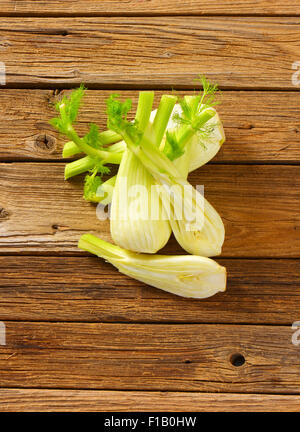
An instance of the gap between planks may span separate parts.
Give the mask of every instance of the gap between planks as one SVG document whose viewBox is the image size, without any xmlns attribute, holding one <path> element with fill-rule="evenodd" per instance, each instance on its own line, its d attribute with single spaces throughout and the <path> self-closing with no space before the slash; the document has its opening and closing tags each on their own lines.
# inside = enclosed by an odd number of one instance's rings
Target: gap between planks
<svg viewBox="0 0 300 432">
<path fill-rule="evenodd" d="M 203 326 L 219 326 L 223 325 L 235 327 L 256 327 L 283 328 L 285 327 L 290 329 L 293 323 L 283 323 L 247 322 L 240 322 L 200 321 L 178 321 L 174 320 L 170 321 L 149 321 L 137 320 L 133 321 L 101 320 L 67 320 L 49 319 L 45 320 L 41 319 L 32 319 L 28 320 L 18 319 L 1 319 L 0 315 L 0 322 L 5 323 L 16 324 L 20 323 L 27 324 L 57 324 L 61 325 L 78 324 L 103 324 L 116 325 L 133 326 L 137 325 L 154 326 L 196 326 L 194 325 Z M 200 299 L 199 302 L 204 301 Z"/>
<path fill-rule="evenodd" d="M 138 83 L 129 83 L 119 84 L 112 82 L 102 84 L 90 82 L 85 83 L 83 78 L 82 82 L 88 90 L 105 90 L 103 91 L 112 90 L 112 91 L 119 90 L 125 91 L 128 90 L 145 90 L 170 91 L 174 90 L 183 91 L 192 91 L 196 89 L 190 85 L 174 85 L 174 86 L 156 83 L 147 85 L 142 85 Z M 69 90 L 78 87 L 80 83 L 67 83 L 69 82 L 62 83 L 58 82 L 53 84 L 47 82 L 34 85 L 30 83 L 8 83 L 4 86 L 0 86 L 4 89 L 21 90 L 65 90 L 63 89 Z M 223 85 L 219 85 L 219 89 L 224 92 L 228 91 L 238 91 L 253 92 L 257 91 L 262 92 L 283 92 L 300 93 L 300 86 L 296 86 L 293 88 L 285 88 L 281 86 L 267 87 L 250 87 L 243 85 L 239 86 Z"/>
</svg>

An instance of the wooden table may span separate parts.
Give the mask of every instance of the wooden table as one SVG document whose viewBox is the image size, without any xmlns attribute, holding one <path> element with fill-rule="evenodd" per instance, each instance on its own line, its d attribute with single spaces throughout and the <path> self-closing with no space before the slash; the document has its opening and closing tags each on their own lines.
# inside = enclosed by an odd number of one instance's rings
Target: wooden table
<svg viewBox="0 0 300 432">
<path fill-rule="evenodd" d="M 295 411 L 300 409 L 300 345 L 292 344 L 292 323 L 300 320 L 300 165 L 300 56 L 300 0 L 250 1 L 222 0 L 217 2 L 177 0 L 121 1 L 108 0 L 18 1 L 2 0 L 0 8 L 0 60 L 6 69 L 6 86 L 0 86 L 0 318 L 6 328 L 6 345 L 0 345 L 0 410 L 106 410 Z M 89 88 L 78 128 L 83 132 L 91 120 L 105 127 L 104 102 L 109 93 L 119 88 L 121 96 L 131 96 L 136 104 L 138 89 L 157 89 L 156 106 L 162 91 L 174 88 L 188 94 L 194 87 L 193 79 L 200 73 L 219 83 L 223 93 L 223 102 L 219 109 L 225 127 L 227 142 L 214 161 L 190 175 L 192 184 L 205 184 L 206 196 L 222 215 L 226 226 L 226 239 L 222 256 L 217 260 L 228 268 L 228 291 L 203 301 L 179 298 L 125 277 L 103 261 L 80 252 L 75 246 L 81 233 L 92 231 L 109 240 L 109 224 L 97 220 L 94 206 L 82 200 L 82 180 L 63 181 L 64 162 L 60 156 L 64 140 L 47 124 L 53 113 L 53 102 L 57 94 L 84 82 Z M 173 239 L 166 248 L 166 252 L 181 253 Z"/>
</svg>

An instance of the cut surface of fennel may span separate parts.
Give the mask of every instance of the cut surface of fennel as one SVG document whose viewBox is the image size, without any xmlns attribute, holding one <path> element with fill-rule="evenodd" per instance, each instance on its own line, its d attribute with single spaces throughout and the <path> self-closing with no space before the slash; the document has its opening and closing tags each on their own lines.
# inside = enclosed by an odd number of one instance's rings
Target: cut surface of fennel
<svg viewBox="0 0 300 432">
<path fill-rule="evenodd" d="M 211 108 L 215 111 L 216 115 L 206 123 L 207 127 L 212 126 L 212 130 L 206 137 L 201 139 L 197 134 L 191 139 L 190 147 L 190 156 L 188 164 L 188 172 L 191 172 L 201 167 L 214 157 L 220 149 L 225 140 L 225 134 L 223 126 L 218 113 L 214 108 Z M 173 119 L 173 114 L 181 114 L 182 110 L 180 104 L 175 104 L 172 114 L 167 126 L 167 130 L 170 131 L 176 129 L 177 125 Z M 185 154 L 179 158 L 175 159 L 174 163 L 176 166 L 181 165 L 181 159 L 185 157 Z M 153 122 L 157 110 L 151 111 L 150 122 Z"/>
<path fill-rule="evenodd" d="M 226 290 L 226 269 L 210 258 L 188 255 L 173 256 L 140 254 L 126 250 L 105 241 L 91 234 L 85 234 L 79 239 L 78 247 L 106 260 L 116 267 L 121 272 L 133 278 L 150 285 L 180 296 L 200 299 L 209 297 L 215 294 Z"/>
<path fill-rule="evenodd" d="M 204 229 L 196 230 L 187 230 L 185 222 L 174 217 L 170 219 L 171 228 L 176 239 L 183 249 L 194 255 L 213 256 L 220 255 L 225 236 L 225 229 L 221 218 L 218 213 L 210 203 L 204 197 L 202 202 L 205 218 L 205 225 Z M 214 108 L 209 108 L 215 110 L 215 115 L 206 123 L 206 127 L 212 127 L 212 130 L 202 139 L 196 134 L 187 146 L 184 155 L 174 161 L 174 164 L 183 177 L 187 178 L 188 172 L 192 170 L 200 167 L 212 159 L 219 150 L 225 140 L 224 130 L 218 114 Z M 182 110 L 180 105 L 176 104 L 174 108 L 173 113 L 181 114 Z M 169 130 L 176 129 L 176 123 L 171 119 L 168 125 Z"/>
</svg>

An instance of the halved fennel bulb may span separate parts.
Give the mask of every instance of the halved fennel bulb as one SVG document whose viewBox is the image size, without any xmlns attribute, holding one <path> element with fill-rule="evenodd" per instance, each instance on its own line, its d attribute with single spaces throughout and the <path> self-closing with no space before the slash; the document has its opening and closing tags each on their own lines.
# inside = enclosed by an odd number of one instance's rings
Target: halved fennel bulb
<svg viewBox="0 0 300 432">
<path fill-rule="evenodd" d="M 183 249 L 194 255 L 200 255 L 208 257 L 220 255 L 225 237 L 225 229 L 221 217 L 211 204 L 203 197 L 203 204 L 204 223 L 202 228 L 198 230 L 187 230 L 184 221 L 175 219 L 175 218 L 170 219 L 171 228 L 176 239 Z"/>
<path fill-rule="evenodd" d="M 203 140 L 197 134 L 191 139 L 190 146 L 190 160 L 188 166 L 188 173 L 204 165 L 214 157 L 220 149 L 225 140 L 225 134 L 223 126 L 218 113 L 214 108 L 210 108 L 216 112 L 215 116 L 210 119 L 206 124 L 208 127 L 212 125 L 212 130 Z M 181 114 L 182 110 L 180 104 L 175 104 L 172 114 L 167 126 L 167 130 L 170 131 L 176 129 L 177 125 L 172 119 L 174 114 Z M 153 122 L 157 110 L 151 111 L 150 121 Z M 174 161 L 174 165 L 181 164 L 180 159 L 186 157 L 184 155 Z"/>
<path fill-rule="evenodd" d="M 173 233 L 176 239 L 183 249 L 194 255 L 201 255 L 206 257 L 220 255 L 225 236 L 225 229 L 221 217 L 211 204 L 204 198 L 201 202 L 202 209 L 197 210 L 204 215 L 204 225 L 201 229 L 187 230 L 185 220 L 176 218 L 173 211 L 170 218 L 170 222 Z M 188 172 L 203 165 L 209 160 L 214 157 L 224 141 L 225 137 L 221 121 L 215 109 L 209 108 L 216 113 L 211 119 L 206 122 L 206 128 L 212 125 L 212 129 L 209 134 L 205 137 L 205 141 L 201 143 L 197 134 L 193 137 L 186 147 L 185 153 L 179 158 L 174 160 L 174 164 L 177 169 L 186 180 Z M 170 120 L 168 126 L 168 130 L 176 129 L 177 124 Z M 181 108 L 179 104 L 176 104 L 172 113 L 181 113 Z"/>
<path fill-rule="evenodd" d="M 209 297 L 215 294 L 226 290 L 226 269 L 213 260 L 205 257 L 186 255 L 176 256 L 156 255 L 138 254 L 121 248 L 104 241 L 97 237 L 91 234 L 84 234 L 80 239 L 78 245 L 79 248 L 94 254 L 104 259 L 112 264 L 121 272 L 133 278 L 150 285 L 168 292 L 184 297 L 196 298 L 200 299 Z"/>
</svg>

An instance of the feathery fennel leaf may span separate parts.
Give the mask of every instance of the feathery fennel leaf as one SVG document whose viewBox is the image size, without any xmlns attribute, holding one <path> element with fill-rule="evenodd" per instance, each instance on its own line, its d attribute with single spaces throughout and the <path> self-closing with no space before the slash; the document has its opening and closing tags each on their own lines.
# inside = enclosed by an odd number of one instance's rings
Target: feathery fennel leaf
<svg viewBox="0 0 300 432">
<path fill-rule="evenodd" d="M 127 119 L 128 113 L 132 106 L 132 99 L 126 99 L 123 103 L 118 99 L 120 95 L 116 94 L 112 94 L 106 101 L 107 109 L 106 113 L 108 118 L 107 123 L 108 128 L 120 134 L 124 137 L 124 134 L 128 134 L 133 141 L 137 141 L 141 137 L 142 133 L 138 127 L 138 123 L 137 119 L 132 122 Z"/>
<path fill-rule="evenodd" d="M 84 182 L 84 195 L 83 195 L 85 200 L 93 202 L 100 202 L 103 198 L 104 197 L 97 196 L 97 191 L 99 187 L 103 182 L 102 181 L 102 175 L 110 173 L 110 169 L 102 164 L 102 162 L 98 162 L 90 172 L 91 173 L 90 175 L 86 175 Z M 96 174 L 100 173 L 100 176 Z"/>
<path fill-rule="evenodd" d="M 192 96 L 186 96 L 180 99 L 179 102 L 181 109 L 181 113 L 175 113 L 172 118 L 177 125 L 177 129 L 166 134 L 166 142 L 163 150 L 167 157 L 172 161 L 183 155 L 185 151 L 185 147 L 189 141 L 186 137 L 197 134 L 200 143 L 202 143 L 211 133 L 216 125 L 208 122 L 212 116 L 212 110 L 208 110 L 220 102 L 216 100 L 216 95 L 218 88 L 216 84 L 211 84 L 204 76 L 198 79 L 201 81 L 203 89 L 199 93 Z"/>
<path fill-rule="evenodd" d="M 54 118 L 50 120 L 50 124 L 58 130 L 61 134 L 67 135 L 69 126 L 76 122 L 78 114 L 79 109 L 81 105 L 83 97 L 85 93 L 85 88 L 82 84 L 80 87 L 72 91 L 69 96 L 64 95 L 61 100 L 57 101 L 55 105 L 55 109 L 61 116 Z"/>
<path fill-rule="evenodd" d="M 201 81 L 203 89 L 199 93 L 194 95 L 190 97 L 184 97 L 179 99 L 179 103 L 182 110 L 182 114 L 174 113 L 173 119 L 179 126 L 184 125 L 192 127 L 196 131 L 200 133 L 203 131 L 203 124 L 199 119 L 200 114 L 206 109 L 211 108 L 220 103 L 216 98 L 216 95 L 218 91 L 218 87 L 217 84 L 212 84 L 205 77 L 201 77 L 195 81 Z"/>
</svg>

